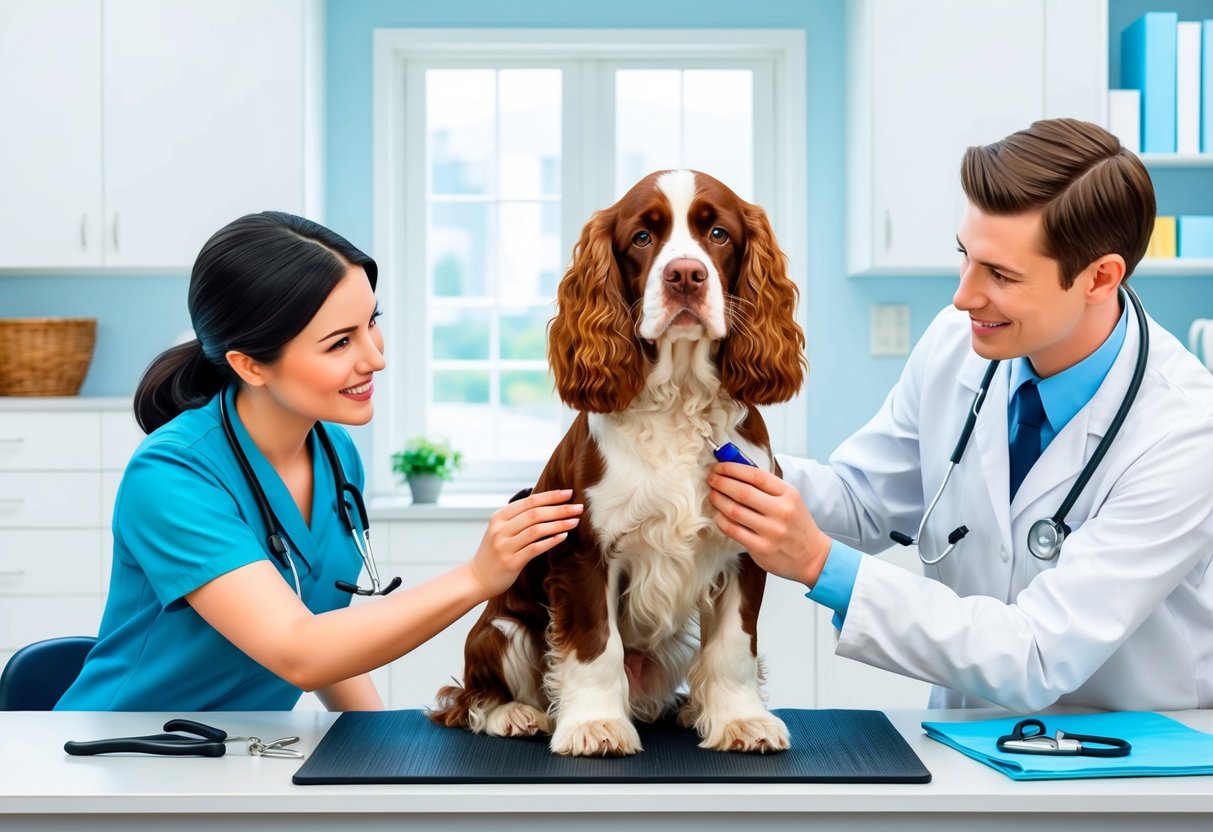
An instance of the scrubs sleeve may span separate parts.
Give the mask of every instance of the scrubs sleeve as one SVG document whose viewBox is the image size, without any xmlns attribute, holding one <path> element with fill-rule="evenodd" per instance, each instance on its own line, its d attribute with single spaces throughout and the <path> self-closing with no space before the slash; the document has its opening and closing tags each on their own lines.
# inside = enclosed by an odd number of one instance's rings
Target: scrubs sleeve
<svg viewBox="0 0 1213 832">
<path fill-rule="evenodd" d="M 186 446 L 162 443 L 145 446 L 132 458 L 122 479 L 115 506 L 113 529 L 115 538 L 121 540 L 147 578 L 161 604 L 166 607 L 215 578 L 239 567 L 268 558 L 265 546 L 243 516 L 239 504 L 199 453 Z"/>
</svg>

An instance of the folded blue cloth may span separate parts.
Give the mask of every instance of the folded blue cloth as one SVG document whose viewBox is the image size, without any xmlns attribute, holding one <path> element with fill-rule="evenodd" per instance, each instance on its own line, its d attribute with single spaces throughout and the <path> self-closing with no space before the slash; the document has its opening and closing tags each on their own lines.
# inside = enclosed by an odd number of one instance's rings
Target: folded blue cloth
<svg viewBox="0 0 1213 832">
<path fill-rule="evenodd" d="M 1046 726 L 1045 735 L 1052 736 L 1056 731 L 1126 739 L 1132 744 L 1131 753 L 1125 757 L 1111 758 L 1015 754 L 1000 751 L 995 743 L 999 737 L 1010 734 L 1022 717 L 964 722 L 923 722 L 922 727 L 928 736 L 998 770 L 1015 780 L 1068 779 L 1115 777 L 1196 775 L 1213 774 L 1213 736 L 1191 728 L 1160 714 L 1149 712 L 1112 712 L 1080 715 L 1037 715 Z"/>
</svg>

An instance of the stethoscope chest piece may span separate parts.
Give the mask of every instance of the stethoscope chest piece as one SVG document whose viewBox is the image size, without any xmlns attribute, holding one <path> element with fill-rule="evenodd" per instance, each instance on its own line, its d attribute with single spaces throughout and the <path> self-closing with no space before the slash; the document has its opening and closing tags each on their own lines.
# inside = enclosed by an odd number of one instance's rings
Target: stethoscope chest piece
<svg viewBox="0 0 1213 832">
<path fill-rule="evenodd" d="M 1067 526 L 1050 517 L 1037 520 L 1031 527 L 1028 537 L 1028 548 L 1032 555 L 1038 559 L 1048 561 L 1056 559 L 1060 552 L 1065 539 L 1069 531 Z"/>
</svg>

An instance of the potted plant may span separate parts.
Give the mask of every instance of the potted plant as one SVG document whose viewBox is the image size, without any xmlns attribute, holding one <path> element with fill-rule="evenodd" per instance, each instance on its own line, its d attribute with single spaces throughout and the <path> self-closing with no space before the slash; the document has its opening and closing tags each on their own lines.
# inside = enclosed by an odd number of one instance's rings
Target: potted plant
<svg viewBox="0 0 1213 832">
<path fill-rule="evenodd" d="M 436 503 L 443 481 L 450 478 L 455 470 L 461 466 L 461 452 L 453 450 L 447 440 L 432 440 L 422 437 L 409 439 L 404 449 L 392 455 L 392 469 L 409 483 L 414 503 Z"/>
</svg>

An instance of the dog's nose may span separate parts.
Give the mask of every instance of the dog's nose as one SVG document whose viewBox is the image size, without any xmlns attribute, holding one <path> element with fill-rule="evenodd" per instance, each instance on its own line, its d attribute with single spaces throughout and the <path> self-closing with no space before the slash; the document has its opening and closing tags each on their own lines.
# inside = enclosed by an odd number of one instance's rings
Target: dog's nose
<svg viewBox="0 0 1213 832">
<path fill-rule="evenodd" d="M 667 264 L 663 271 L 663 275 L 667 288 L 685 294 L 693 292 L 703 284 L 707 277 L 707 272 L 703 263 L 696 259 L 690 258 L 678 258 Z"/>
</svg>

